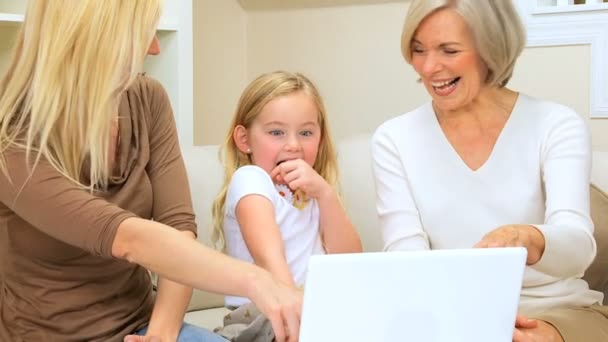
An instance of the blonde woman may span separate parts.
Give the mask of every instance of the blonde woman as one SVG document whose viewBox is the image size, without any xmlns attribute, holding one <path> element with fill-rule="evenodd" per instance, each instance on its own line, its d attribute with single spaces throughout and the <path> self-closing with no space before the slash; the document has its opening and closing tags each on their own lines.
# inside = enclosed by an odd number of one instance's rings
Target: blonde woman
<svg viewBox="0 0 608 342">
<path fill-rule="evenodd" d="M 525 45 L 525 32 L 512 0 L 412 0 L 401 37 L 403 56 L 418 74 L 432 101 L 412 111 L 388 121 L 376 130 L 372 144 L 378 211 L 387 251 L 522 246 L 528 253 L 519 309 L 522 315 L 515 319 L 514 341 L 605 341 L 608 334 L 608 308 L 601 306 L 602 294 L 590 289 L 581 276 L 595 256 L 596 248 L 589 211 L 590 139 L 584 120 L 572 110 L 559 104 L 530 97 L 507 88 L 516 61 Z"/>
<path fill-rule="evenodd" d="M 262 268 L 232 259 L 203 246 L 195 241 L 196 228 L 185 171 L 179 148 L 171 109 L 165 92 L 157 82 L 137 74 L 147 52 L 158 53 L 158 43 L 154 37 L 162 5 L 160 0 L 114 0 L 94 1 L 72 0 L 30 0 L 9 68 L 0 84 L 0 341 L 118 341 L 135 332 L 146 334 L 146 338 L 131 336 L 127 339 L 150 340 L 152 336 L 163 341 L 223 341 L 218 335 L 181 323 L 193 287 L 251 298 L 271 321 L 279 341 L 297 341 L 301 308 L 301 294 L 283 284 Z M 156 271 L 162 278 L 155 297 L 147 270 Z"/>
</svg>

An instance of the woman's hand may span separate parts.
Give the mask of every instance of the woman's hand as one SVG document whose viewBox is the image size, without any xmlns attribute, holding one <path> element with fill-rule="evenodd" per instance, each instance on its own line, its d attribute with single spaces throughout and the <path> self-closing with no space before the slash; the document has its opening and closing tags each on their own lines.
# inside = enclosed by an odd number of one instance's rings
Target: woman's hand
<svg viewBox="0 0 608 342">
<path fill-rule="evenodd" d="M 517 315 L 513 338 L 513 342 L 564 342 L 564 341 L 559 332 L 550 324 L 541 320 L 528 319 L 528 318 L 522 315 Z"/>
<path fill-rule="evenodd" d="M 491 231 L 482 238 L 474 247 L 479 248 L 512 247 L 525 247 L 527 250 L 527 265 L 532 265 L 538 262 L 544 253 L 545 245 L 545 240 L 543 234 L 537 228 L 530 225 L 506 225 L 497 228 Z"/>
<path fill-rule="evenodd" d="M 294 191 L 298 189 L 302 190 L 310 198 L 319 198 L 333 191 L 330 185 L 307 163 L 301 159 L 295 159 L 280 163 L 270 173 L 271 178 L 278 184 L 286 184 Z"/>
<path fill-rule="evenodd" d="M 299 338 L 300 322 L 302 309 L 303 291 L 286 285 L 278 281 L 269 273 L 264 271 L 253 283 L 248 296 L 257 307 L 271 323 L 275 336 L 276 342 L 297 342 Z"/>
</svg>

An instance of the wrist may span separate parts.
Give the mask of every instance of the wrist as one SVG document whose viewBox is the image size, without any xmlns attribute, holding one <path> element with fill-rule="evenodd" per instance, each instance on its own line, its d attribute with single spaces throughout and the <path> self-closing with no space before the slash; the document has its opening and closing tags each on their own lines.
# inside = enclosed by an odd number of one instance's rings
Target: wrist
<svg viewBox="0 0 608 342">
<path fill-rule="evenodd" d="M 242 280 L 244 287 L 244 293 L 245 297 L 249 298 L 252 302 L 256 303 L 258 299 L 259 294 L 264 291 L 264 283 L 267 282 L 267 278 L 269 278 L 269 273 L 264 269 L 256 265 L 251 265 L 251 269 L 243 274 L 245 275 Z"/>
<path fill-rule="evenodd" d="M 174 329 L 160 328 L 161 327 L 154 328 L 151 324 L 147 331 L 145 336 L 150 337 L 155 337 L 160 338 L 160 341 L 165 342 L 173 342 L 177 341 L 181 327 L 181 325 L 178 329 Z"/>
<path fill-rule="evenodd" d="M 327 183 L 326 182 L 324 186 L 318 194 L 317 199 L 318 202 L 320 203 L 337 199 L 337 196 L 333 188 Z"/>
<path fill-rule="evenodd" d="M 545 239 L 543 234 L 537 227 L 530 225 L 526 225 L 526 230 L 528 235 L 529 243 L 527 247 L 528 251 L 528 264 L 531 265 L 535 264 L 540 261 L 544 253 L 545 247 Z"/>
</svg>

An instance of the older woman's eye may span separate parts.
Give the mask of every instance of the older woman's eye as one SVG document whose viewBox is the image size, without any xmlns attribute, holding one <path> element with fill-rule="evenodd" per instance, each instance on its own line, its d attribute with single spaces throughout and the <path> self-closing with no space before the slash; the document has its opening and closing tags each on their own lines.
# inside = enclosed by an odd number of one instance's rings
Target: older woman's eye
<svg viewBox="0 0 608 342">
<path fill-rule="evenodd" d="M 423 52 L 425 51 L 421 48 L 417 47 L 413 47 L 412 49 L 412 53 L 419 54 L 425 53 Z"/>
</svg>

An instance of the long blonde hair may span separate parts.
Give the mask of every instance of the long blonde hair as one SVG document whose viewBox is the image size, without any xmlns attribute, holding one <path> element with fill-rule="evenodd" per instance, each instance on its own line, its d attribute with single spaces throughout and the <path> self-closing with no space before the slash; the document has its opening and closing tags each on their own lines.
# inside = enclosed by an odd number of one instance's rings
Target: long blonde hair
<svg viewBox="0 0 608 342">
<path fill-rule="evenodd" d="M 248 129 L 267 103 L 277 98 L 289 95 L 298 92 L 303 92 L 309 95 L 315 103 L 318 110 L 318 121 L 321 132 L 321 138 L 318 153 L 313 168 L 321 176 L 331 185 L 336 188 L 338 187 L 338 170 L 335 150 L 329 135 L 329 130 L 324 103 L 317 89 L 311 81 L 301 74 L 279 71 L 261 75 L 249 84 L 241 96 L 227 135 L 220 151 L 224 164 L 224 182 L 219 194 L 214 201 L 212 211 L 213 221 L 212 242 L 220 249 L 225 249 L 225 241 L 223 229 L 226 195 L 233 174 L 240 166 L 252 164 L 248 155 L 239 151 L 233 138 L 233 132 L 236 127 L 241 125 Z"/>
<path fill-rule="evenodd" d="M 98 187 L 105 188 L 111 172 L 109 155 L 110 133 L 113 117 L 117 115 L 120 98 L 142 67 L 143 61 L 158 24 L 163 0 L 110 0 L 94 1 L 72 0 L 29 0 L 24 21 L 18 35 L 8 70 L 0 81 L 0 169 L 8 176 L 5 154 L 9 149 L 21 149 L 26 151 L 28 162 L 33 155 L 35 160 L 32 167 L 42 158 L 49 162 L 62 175 L 85 188 L 92 190 Z"/>
</svg>

